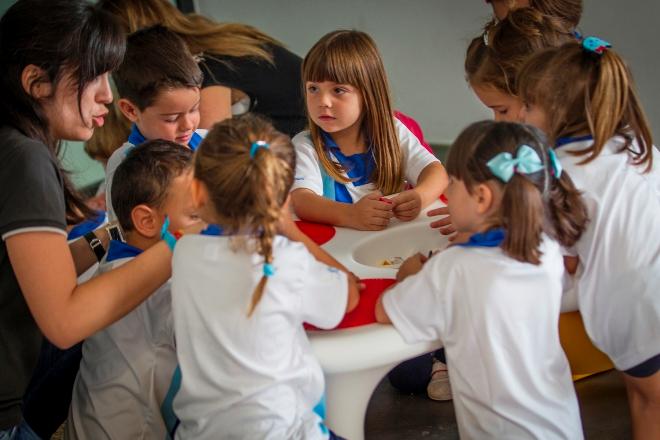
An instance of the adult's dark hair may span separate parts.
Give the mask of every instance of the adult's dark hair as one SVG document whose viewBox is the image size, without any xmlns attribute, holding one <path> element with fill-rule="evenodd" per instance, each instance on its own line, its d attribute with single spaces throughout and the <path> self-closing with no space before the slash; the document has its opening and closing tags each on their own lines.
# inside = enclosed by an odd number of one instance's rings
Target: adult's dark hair
<svg viewBox="0 0 660 440">
<path fill-rule="evenodd" d="M 191 150 L 177 143 L 164 140 L 151 140 L 137 146 L 130 151 L 125 159 L 116 169 L 111 187 L 112 203 L 119 222 L 124 231 L 131 231 L 134 227 L 131 217 L 131 212 L 136 206 L 143 204 L 155 208 L 162 206 L 167 196 L 172 181 L 187 169 L 192 169 L 192 158 L 193 154 Z"/>
<path fill-rule="evenodd" d="M 71 78 L 77 83 L 79 112 L 82 94 L 86 86 L 98 76 L 115 68 L 121 63 L 125 48 L 125 38 L 122 29 L 113 17 L 83 0 L 18 0 L 0 19 L 0 121 L 17 129 L 27 136 L 42 141 L 54 156 L 58 155 L 61 140 L 52 138 L 48 121 L 43 111 L 41 103 L 23 88 L 20 76 L 27 65 L 35 65 L 43 70 L 44 74 L 39 80 L 32 83 L 33 88 L 39 83 L 52 83 L 54 92 L 61 81 Z M 73 223 L 81 219 L 81 215 L 91 213 L 75 190 L 66 173 L 60 168 L 63 179 L 66 204 L 67 222 Z"/>
<path fill-rule="evenodd" d="M 130 35 L 127 40 L 126 54 L 123 62 L 113 75 L 120 97 L 127 99 L 137 106 L 141 111 L 152 105 L 159 93 L 168 89 L 201 87 L 203 75 L 196 61 L 188 49 L 183 39 L 166 27 L 160 25 L 156 25 L 138 31 Z"/>
</svg>

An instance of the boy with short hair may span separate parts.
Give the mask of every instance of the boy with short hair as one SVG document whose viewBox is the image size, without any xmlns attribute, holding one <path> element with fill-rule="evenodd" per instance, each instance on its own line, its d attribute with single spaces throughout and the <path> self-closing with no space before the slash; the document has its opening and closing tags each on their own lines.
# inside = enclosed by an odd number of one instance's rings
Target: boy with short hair
<svg viewBox="0 0 660 440">
<path fill-rule="evenodd" d="M 170 285 L 169 280 L 137 308 L 115 323 L 85 340 L 80 368 L 74 387 L 66 432 L 66 439 L 103 439 L 166 438 L 167 430 L 161 412 L 177 363 L 172 320 Z M 163 224 L 169 219 L 169 229 L 173 231 L 187 227 L 199 221 L 189 196 L 189 187 L 192 176 L 192 151 L 176 143 L 162 140 L 153 140 L 129 151 L 127 157 L 117 168 L 112 188 L 117 217 L 124 232 L 126 243 L 113 240 L 99 270 L 103 273 L 125 263 L 160 240 Z"/>
<path fill-rule="evenodd" d="M 194 150 L 205 135 L 207 130 L 197 130 L 199 119 L 200 88 L 203 76 L 199 66 L 182 39 L 172 31 L 160 25 L 156 25 L 138 31 L 128 36 L 126 53 L 123 62 L 113 75 L 119 95 L 118 105 L 123 115 L 133 123 L 132 129 L 127 142 L 114 152 L 108 161 L 106 169 L 106 202 L 109 220 L 116 220 L 115 210 L 112 204 L 112 183 L 115 170 L 125 157 L 128 149 L 152 139 L 162 139 L 179 143 Z"/>
</svg>

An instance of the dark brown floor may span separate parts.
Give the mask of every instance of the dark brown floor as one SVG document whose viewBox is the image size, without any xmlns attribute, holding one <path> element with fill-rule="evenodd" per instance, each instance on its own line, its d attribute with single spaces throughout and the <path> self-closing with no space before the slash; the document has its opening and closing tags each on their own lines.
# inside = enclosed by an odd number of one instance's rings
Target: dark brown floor
<svg viewBox="0 0 660 440">
<path fill-rule="evenodd" d="M 404 395 L 395 390 L 385 378 L 376 389 L 369 405 L 366 420 L 366 440 L 459 439 L 452 402 L 435 402 L 423 396 Z M 619 373 L 615 371 L 610 371 L 575 382 L 580 406 L 585 439 L 604 440 L 619 440 L 631 438 L 631 428 L 625 388 Z"/>
</svg>

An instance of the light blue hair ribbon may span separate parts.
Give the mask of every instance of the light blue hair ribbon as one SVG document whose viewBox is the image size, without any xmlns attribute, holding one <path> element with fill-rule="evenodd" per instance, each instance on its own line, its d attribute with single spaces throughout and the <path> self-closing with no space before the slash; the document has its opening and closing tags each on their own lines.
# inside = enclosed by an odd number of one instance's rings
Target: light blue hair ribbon
<svg viewBox="0 0 660 440">
<path fill-rule="evenodd" d="M 551 166 L 552 172 L 555 178 L 559 179 L 561 176 L 563 169 L 559 160 L 554 150 L 550 148 L 548 150 L 549 161 Z"/>
<path fill-rule="evenodd" d="M 276 271 L 273 265 L 269 263 L 264 263 L 263 268 L 263 274 L 265 277 L 269 277 L 275 274 Z"/>
<path fill-rule="evenodd" d="M 515 159 L 510 152 L 501 152 L 487 162 L 487 166 L 494 175 L 502 181 L 506 183 L 510 180 L 515 172 L 523 174 L 531 174 L 544 169 L 544 166 L 537 152 L 531 147 L 527 145 L 522 145 L 518 148 Z"/>
<path fill-rule="evenodd" d="M 256 153 L 259 148 L 263 148 L 267 149 L 269 148 L 269 144 L 264 141 L 260 140 L 253 143 L 252 144 L 250 150 L 250 158 L 254 158 L 254 157 Z"/>
<path fill-rule="evenodd" d="M 610 43 L 597 37 L 590 36 L 585 38 L 582 41 L 582 46 L 586 51 L 594 53 L 600 55 L 607 49 L 612 47 Z"/>
</svg>

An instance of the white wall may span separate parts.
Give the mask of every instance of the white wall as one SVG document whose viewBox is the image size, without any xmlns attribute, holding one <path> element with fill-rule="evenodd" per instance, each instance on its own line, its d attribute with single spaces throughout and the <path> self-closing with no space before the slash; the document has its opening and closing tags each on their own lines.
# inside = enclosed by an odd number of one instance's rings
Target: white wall
<svg viewBox="0 0 660 440">
<path fill-rule="evenodd" d="M 236 21 L 253 25 L 284 42 L 290 49 L 302 56 L 325 33 L 338 28 L 354 28 L 367 32 L 376 40 L 383 57 L 397 108 L 415 117 L 421 124 L 429 141 L 437 143 L 451 142 L 462 128 L 470 122 L 491 116 L 476 100 L 464 81 L 463 60 L 468 41 L 478 34 L 490 15 L 490 8 L 481 0 L 413 0 L 406 2 L 399 0 L 338 0 L 327 2 L 316 0 L 197 0 L 197 10 L 219 21 Z M 660 1 L 585 0 L 585 11 L 582 28 L 585 34 L 595 34 L 610 41 L 629 61 L 635 74 L 641 96 L 655 133 L 660 133 L 660 82 L 656 79 L 660 70 L 660 47 L 653 36 L 660 16 Z"/>
</svg>

